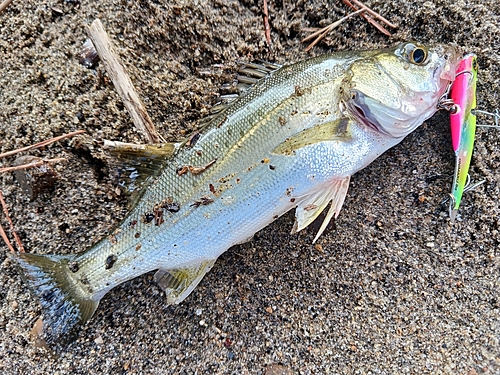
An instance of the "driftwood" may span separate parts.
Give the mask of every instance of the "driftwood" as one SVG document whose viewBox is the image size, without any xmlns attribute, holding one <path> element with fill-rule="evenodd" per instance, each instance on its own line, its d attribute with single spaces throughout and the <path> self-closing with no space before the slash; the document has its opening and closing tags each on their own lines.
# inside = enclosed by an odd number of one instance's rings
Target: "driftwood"
<svg viewBox="0 0 500 375">
<path fill-rule="evenodd" d="M 96 19 L 88 29 L 90 37 L 101 60 L 104 64 L 105 68 L 124 104 L 131 116 L 136 127 L 146 138 L 149 143 L 155 144 L 160 143 L 160 136 L 150 118 L 131 81 L 121 60 L 113 50 L 113 45 L 102 25 L 100 20 Z"/>
<path fill-rule="evenodd" d="M 8 7 L 12 1 L 13 0 L 4 0 L 4 1 L 0 3 L 0 13 Z"/>
</svg>

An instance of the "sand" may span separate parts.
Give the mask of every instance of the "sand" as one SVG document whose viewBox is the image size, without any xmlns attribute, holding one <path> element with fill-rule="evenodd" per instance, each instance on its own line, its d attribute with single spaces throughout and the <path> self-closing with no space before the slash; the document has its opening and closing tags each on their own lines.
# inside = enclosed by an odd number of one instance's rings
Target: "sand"
<svg viewBox="0 0 500 375">
<path fill-rule="evenodd" d="M 149 273 L 113 289 L 103 300 L 93 319 L 85 325 L 74 341 L 60 348 L 62 354 L 56 359 L 34 345 L 29 331 L 41 312 L 12 261 L 7 258 L 8 247 L 0 245 L 0 373 L 9 374 L 333 374 L 500 374 L 500 204 L 500 132 L 479 128 L 470 175 L 474 181 L 487 180 L 481 187 L 465 196 L 458 221 L 451 226 L 443 200 L 450 189 L 453 161 L 447 113 L 438 113 L 400 144 L 354 177 L 342 213 L 332 229 L 313 246 L 314 228 L 292 236 L 293 212 L 286 215 L 256 235 L 253 241 L 226 251 L 200 285 L 180 306 L 166 306 L 164 296 Z M 260 1 L 61 1 L 47 2 L 15 0 L 0 16 L 0 153 L 78 129 L 86 129 L 89 138 L 142 142 L 111 83 L 78 63 L 79 50 L 86 37 L 86 26 L 99 17 L 113 40 L 159 132 L 170 141 L 190 132 L 198 119 L 215 100 L 219 86 L 234 76 L 235 61 L 263 60 L 285 63 L 330 51 L 391 46 L 402 40 L 454 43 L 479 56 L 478 108 L 491 111 L 498 107 L 500 72 L 500 6 L 497 1 L 371 1 L 367 3 L 399 26 L 392 37 L 386 37 L 358 17 L 348 20 L 308 53 L 304 52 L 302 27 L 324 26 L 347 13 L 340 1 L 269 1 L 272 48 L 265 42 Z M 0 186 L 23 244 L 29 252 L 63 254 L 80 251 L 108 233 L 126 212 L 126 199 L 119 194 L 97 143 L 86 145 L 83 138 L 62 141 L 31 155 L 69 160 L 54 167 L 59 177 L 54 189 L 30 201 L 11 174 L 0 174 Z M 14 158 L 7 158 L 1 165 L 11 165 Z M 479 123 L 491 121 L 480 116 Z"/>
</svg>

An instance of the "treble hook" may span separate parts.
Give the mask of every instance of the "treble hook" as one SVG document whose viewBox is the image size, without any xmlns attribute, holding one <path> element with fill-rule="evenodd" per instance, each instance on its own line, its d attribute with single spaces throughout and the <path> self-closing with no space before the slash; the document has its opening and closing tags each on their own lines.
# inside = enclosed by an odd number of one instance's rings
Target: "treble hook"
<svg viewBox="0 0 500 375">
<path fill-rule="evenodd" d="M 467 176 L 467 180 L 462 194 L 475 190 L 477 187 L 485 183 L 486 181 L 487 180 L 482 180 L 478 182 L 471 185 L 471 181 L 469 173 Z M 449 212 L 450 218 L 455 218 L 456 212 L 456 210 L 454 213 L 453 207 L 455 206 L 456 200 L 454 196 L 450 193 L 449 196 L 450 201 L 449 208 Z M 446 198 L 442 203 L 442 204 L 446 203 Z"/>
<path fill-rule="evenodd" d="M 475 190 L 476 188 L 486 182 L 486 180 L 482 180 L 478 182 L 471 185 L 470 181 L 471 181 L 469 173 L 467 176 L 467 180 L 465 185 L 463 193 L 464 193 Z M 451 193 L 449 194 L 448 194 L 451 198 L 453 200 L 452 204 L 454 207 L 455 201 L 455 199 Z M 450 198 L 446 198 L 439 204 L 445 204 Z"/>
<path fill-rule="evenodd" d="M 500 128 L 499 120 L 500 118 L 500 112 L 496 108 L 494 113 L 489 112 L 475 109 L 471 112 L 475 115 L 476 115 L 476 113 L 487 115 L 494 117 L 494 119 L 495 125 L 484 125 L 478 124 L 475 126 L 481 127 L 496 128 Z"/>
<path fill-rule="evenodd" d="M 456 112 L 457 108 L 454 102 L 449 96 L 452 86 L 453 82 L 449 82 L 447 86 L 445 91 L 439 99 L 437 103 L 436 108 L 439 110 L 443 109 L 447 111 L 452 111 Z"/>
<path fill-rule="evenodd" d="M 453 100 L 454 99 L 449 98 L 449 95 L 454 83 L 455 82 L 449 82 L 445 91 L 441 97 L 439 99 L 436 107 L 439 110 L 443 109 L 447 111 L 453 113 L 451 114 L 456 113 L 459 109 L 458 107 Z M 468 70 L 464 70 L 456 74 L 455 79 L 459 76 L 463 74 L 470 74 L 472 79 L 473 79 L 474 75 L 472 71 Z"/>
</svg>

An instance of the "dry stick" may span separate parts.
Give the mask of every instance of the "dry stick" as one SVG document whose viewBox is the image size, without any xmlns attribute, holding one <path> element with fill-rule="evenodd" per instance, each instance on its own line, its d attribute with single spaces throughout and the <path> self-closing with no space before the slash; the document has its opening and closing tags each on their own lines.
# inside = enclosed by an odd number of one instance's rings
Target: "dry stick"
<svg viewBox="0 0 500 375">
<path fill-rule="evenodd" d="M 367 12 L 371 14 L 373 17 L 378 19 L 384 23 L 388 26 L 392 28 L 397 28 L 397 25 L 394 24 L 382 16 L 378 13 L 367 7 L 364 4 L 357 0 L 352 0 L 354 3 L 360 7 L 364 7 L 367 8 Z"/>
<path fill-rule="evenodd" d="M 53 163 L 62 161 L 66 161 L 68 159 L 62 158 L 55 158 L 53 159 L 47 159 L 36 162 L 21 165 L 12 167 L 8 167 L 0 168 L 0 173 L 16 171 L 17 170 L 28 169 L 38 167 L 44 164 L 49 163 Z"/>
<path fill-rule="evenodd" d="M 269 22 L 269 18 L 268 9 L 267 0 L 263 0 L 263 17 L 265 32 L 266 40 L 269 46 L 271 45 L 270 27 Z"/>
<path fill-rule="evenodd" d="M 136 127 L 146 138 L 149 143 L 160 143 L 160 137 L 153 124 L 129 77 L 121 60 L 113 50 L 113 46 L 100 20 L 96 19 L 88 29 L 90 37 L 114 85 L 124 104 L 131 116 Z"/>
<path fill-rule="evenodd" d="M 349 18 L 366 10 L 366 6 L 365 9 L 361 9 L 346 16 L 323 28 L 318 30 L 312 34 L 301 40 L 301 42 L 304 42 L 309 40 L 315 37 L 323 32 L 327 30 L 331 30 Z M 314 30 L 316 29 L 312 29 L 310 30 Z"/>
<path fill-rule="evenodd" d="M 33 149 L 44 147 L 54 142 L 70 137 L 80 134 L 85 133 L 85 130 L 79 130 L 74 132 L 55 137 L 48 140 L 43 141 L 33 145 L 27 146 L 26 147 L 11 151 L 0 154 L 0 158 L 11 156 L 15 154 Z"/>
<path fill-rule="evenodd" d="M 381 32 L 387 36 L 391 36 L 391 33 L 372 18 L 365 14 L 366 13 L 361 13 L 361 16 L 376 28 Z M 350 7 L 354 10 L 358 10 L 355 5 L 354 5 L 348 0 L 343 0 L 344 4 L 345 4 Z M 368 6 L 367 9 L 369 9 Z"/>
<path fill-rule="evenodd" d="M 11 252 L 11 253 L 15 253 L 15 250 L 12 245 L 10 241 L 5 232 L 5 231 L 1 224 L 0 227 L 0 235 L 3 239 L 6 244 Z"/>
<path fill-rule="evenodd" d="M 0 13 L 8 7 L 12 1 L 13 0 L 5 0 L 1 3 L 0 4 Z"/>
<path fill-rule="evenodd" d="M 366 7 L 354 12 L 333 23 L 317 31 L 305 38 L 300 41 L 304 42 L 309 40 L 317 36 L 317 38 L 305 49 L 306 53 L 308 51 L 317 44 L 320 40 L 324 38 L 325 35 L 338 26 L 343 22 L 353 16 L 362 12 L 366 10 Z"/>
<path fill-rule="evenodd" d="M 20 240 L 20 239 L 15 231 L 13 223 L 9 216 L 6 204 L 3 198 L 2 192 L 0 190 L 0 201 L 3 208 L 4 213 L 8 221 L 10 228 L 15 239 L 18 245 L 20 252 L 25 252 L 25 251 Z"/>
</svg>

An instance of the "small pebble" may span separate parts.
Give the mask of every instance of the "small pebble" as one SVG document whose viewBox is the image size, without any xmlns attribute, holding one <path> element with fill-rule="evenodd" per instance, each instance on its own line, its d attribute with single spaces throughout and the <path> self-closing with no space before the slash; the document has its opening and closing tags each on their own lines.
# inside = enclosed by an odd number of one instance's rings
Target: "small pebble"
<svg viewBox="0 0 500 375">
<path fill-rule="evenodd" d="M 265 375 L 291 375 L 293 374 L 291 370 L 285 366 L 278 364 L 272 364 L 267 366 L 265 371 Z"/>
<path fill-rule="evenodd" d="M 99 336 L 95 338 L 94 342 L 98 345 L 102 345 L 104 342 L 104 341 L 101 335 L 99 335 Z"/>
</svg>

